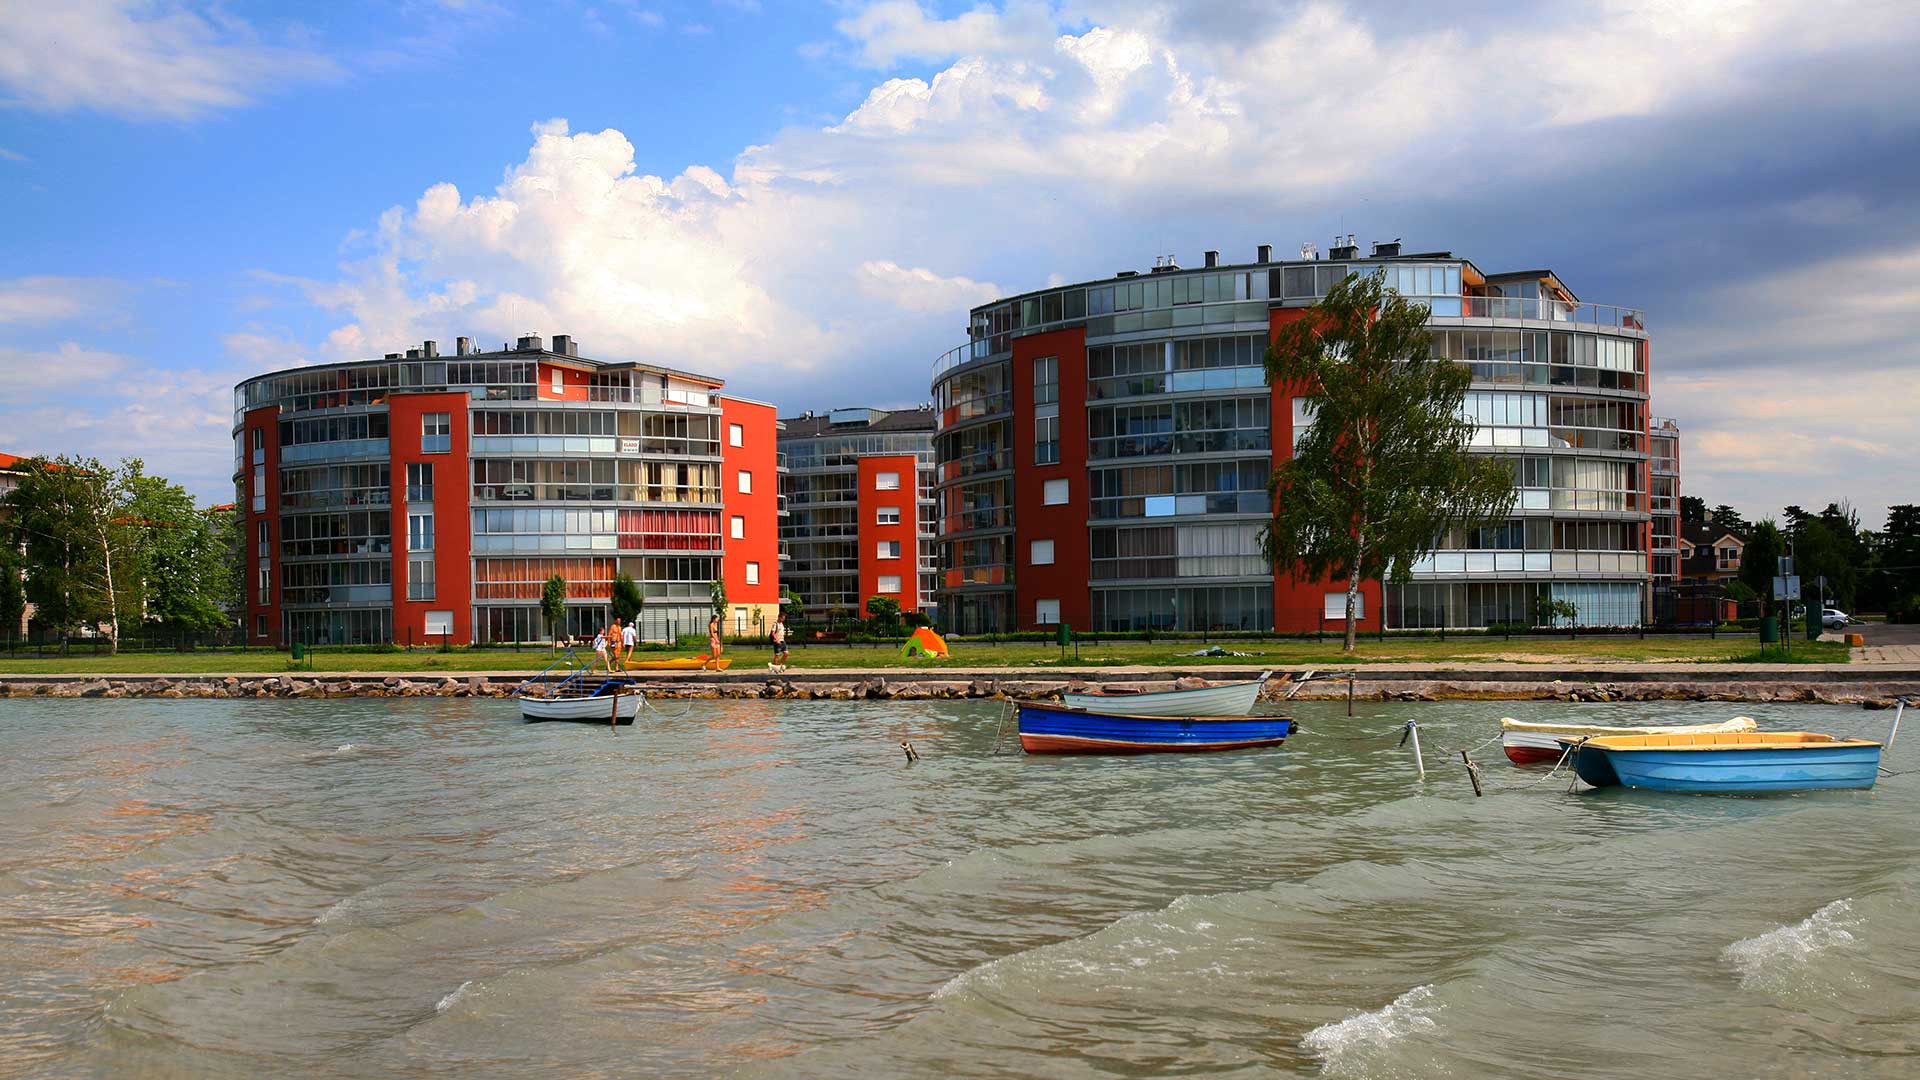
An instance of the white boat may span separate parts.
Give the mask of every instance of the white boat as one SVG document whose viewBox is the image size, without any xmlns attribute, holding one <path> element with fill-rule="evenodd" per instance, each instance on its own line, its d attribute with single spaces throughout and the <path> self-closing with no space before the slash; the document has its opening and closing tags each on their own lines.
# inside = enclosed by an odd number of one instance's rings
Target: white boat
<svg viewBox="0 0 1920 1080">
<path fill-rule="evenodd" d="M 1751 717 L 1736 717 L 1721 723 L 1702 725 L 1633 727 L 1523 722 L 1508 717 L 1501 720 L 1503 750 L 1515 765 L 1559 760 L 1566 750 L 1557 740 L 1564 738 L 1648 735 L 1676 735 L 1751 732 L 1757 730 L 1757 722 Z"/>
<path fill-rule="evenodd" d="M 614 723 L 631 724 L 637 715 L 643 696 L 638 693 L 615 693 L 610 691 L 594 696 L 569 695 L 552 697 L 523 696 L 519 698 L 523 718 L 528 721 L 570 721 L 609 724 Z"/>
<path fill-rule="evenodd" d="M 1245 716 L 1250 715 L 1271 672 L 1264 672 L 1254 680 L 1218 684 L 1194 689 L 1151 692 L 1136 692 L 1123 689 L 1111 689 L 1098 693 L 1067 693 L 1062 696 L 1065 707 L 1112 715 L 1176 717 L 1210 716 Z"/>
</svg>

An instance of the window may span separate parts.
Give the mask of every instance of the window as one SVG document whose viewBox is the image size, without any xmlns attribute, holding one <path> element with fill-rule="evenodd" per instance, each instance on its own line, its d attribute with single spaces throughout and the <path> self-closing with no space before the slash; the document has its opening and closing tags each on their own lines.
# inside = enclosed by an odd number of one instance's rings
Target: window
<svg viewBox="0 0 1920 1080">
<path fill-rule="evenodd" d="M 742 607 L 734 609 L 734 632 L 736 636 L 744 636 L 747 631 L 747 608 Z"/>
<path fill-rule="evenodd" d="M 411 559 L 408 564 L 408 599 L 418 601 L 436 599 L 434 562 L 430 559 Z"/>
<path fill-rule="evenodd" d="M 758 585 L 760 582 L 760 563 L 756 561 L 750 561 L 746 563 L 745 572 L 745 580 L 748 585 Z"/>
<path fill-rule="evenodd" d="M 424 633 L 428 635 L 446 636 L 453 634 L 453 619 L 451 610 L 431 610 L 425 613 Z"/>
<path fill-rule="evenodd" d="M 270 584 L 270 569 L 264 566 L 259 568 L 257 580 L 258 592 L 258 602 L 263 605 L 271 603 Z"/>
<path fill-rule="evenodd" d="M 1053 415 L 1035 417 L 1035 454 L 1034 461 L 1035 465 L 1056 464 L 1060 462 L 1059 430 L 1059 416 Z"/>
<path fill-rule="evenodd" d="M 406 468 L 406 477 L 407 485 L 406 498 L 408 502 L 429 502 L 433 501 L 434 467 L 433 463 L 409 463 Z"/>
<path fill-rule="evenodd" d="M 1060 621 L 1060 601 L 1056 599 L 1038 599 L 1036 603 L 1035 622 L 1040 625 L 1058 625 Z"/>
<path fill-rule="evenodd" d="M 881 559 L 899 559 L 901 555 L 901 542 L 897 540 L 882 540 L 877 542 L 876 558 Z"/>
<path fill-rule="evenodd" d="M 739 493 L 750 495 L 753 491 L 753 475 L 751 471 L 741 470 L 737 475 L 737 485 Z"/>
<path fill-rule="evenodd" d="M 745 518 L 742 516 L 732 516 L 730 520 L 730 535 L 732 539 L 744 539 L 745 529 Z"/>
<path fill-rule="evenodd" d="M 1066 505 L 1069 500 L 1069 481 L 1064 478 L 1046 480 L 1043 485 L 1043 505 Z"/>
<path fill-rule="evenodd" d="M 264 465 L 257 464 L 253 466 L 251 491 L 252 499 L 252 511 L 257 512 L 265 511 L 265 472 Z"/>
<path fill-rule="evenodd" d="M 422 440 L 421 449 L 423 453 L 448 453 L 451 449 L 450 429 L 450 413 L 422 413 Z"/>
<path fill-rule="evenodd" d="M 257 523 L 257 555 L 262 558 L 268 557 L 270 544 L 269 523 L 263 520 Z"/>
<path fill-rule="evenodd" d="M 744 437 L 743 426 L 739 424 L 728 424 L 728 442 L 731 447 L 742 447 L 744 443 Z"/>
<path fill-rule="evenodd" d="M 1346 615 L 1346 592 L 1327 592 L 1324 596 L 1324 619 L 1337 620 L 1344 622 Z M 1358 593 L 1355 597 L 1354 616 L 1356 621 L 1365 619 L 1365 593 Z"/>
<path fill-rule="evenodd" d="M 897 525 L 901 523 L 901 512 L 899 507 L 878 507 L 877 512 L 876 525 Z"/>
<path fill-rule="evenodd" d="M 1046 404 L 1058 401 L 1058 357 L 1042 357 L 1034 360 L 1034 404 Z"/>
<path fill-rule="evenodd" d="M 258 638 L 265 638 L 267 635 L 266 615 L 256 615 L 255 620 L 255 625 L 254 636 Z"/>
<path fill-rule="evenodd" d="M 563 371 L 556 367 L 551 369 L 551 393 L 555 396 L 561 396 L 564 392 Z"/>
<path fill-rule="evenodd" d="M 896 472 L 878 472 L 875 478 L 875 490 L 898 490 L 900 486 L 900 474 Z"/>
<path fill-rule="evenodd" d="M 408 551 L 434 551 L 434 516 L 430 514 L 414 514 L 408 516 Z"/>
<path fill-rule="evenodd" d="M 879 593 L 885 595 L 898 595 L 901 591 L 902 576 L 894 575 L 883 575 L 878 578 L 877 588 Z"/>
<path fill-rule="evenodd" d="M 1054 541 L 1050 539 L 1034 540 L 1030 542 L 1030 565 L 1052 565 L 1055 560 Z"/>
</svg>

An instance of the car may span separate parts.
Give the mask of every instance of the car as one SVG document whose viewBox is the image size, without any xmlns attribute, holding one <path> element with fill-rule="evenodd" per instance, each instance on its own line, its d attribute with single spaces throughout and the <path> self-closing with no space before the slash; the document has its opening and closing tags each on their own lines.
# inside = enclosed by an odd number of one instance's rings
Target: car
<svg viewBox="0 0 1920 1080">
<path fill-rule="evenodd" d="M 1850 616 L 1836 608 L 1828 607 L 1823 610 L 1822 623 L 1827 629 L 1842 629 L 1852 621 Z"/>
</svg>

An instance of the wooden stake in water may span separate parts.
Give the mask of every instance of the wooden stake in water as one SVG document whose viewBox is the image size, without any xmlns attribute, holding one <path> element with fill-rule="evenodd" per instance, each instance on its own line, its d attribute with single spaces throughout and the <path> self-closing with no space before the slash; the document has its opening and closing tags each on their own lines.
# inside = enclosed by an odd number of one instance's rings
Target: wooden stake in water
<svg viewBox="0 0 1920 1080">
<path fill-rule="evenodd" d="M 1424 763 L 1417 721 L 1409 720 L 1407 724 L 1413 746 L 1419 777 L 1423 782 L 1425 778 Z"/>
<path fill-rule="evenodd" d="M 1461 749 L 1460 755 L 1468 773 L 1476 797 L 1482 797 L 1483 793 L 1477 768 L 1469 756 L 1467 750 Z"/>
<path fill-rule="evenodd" d="M 1908 699 L 1903 696 L 1897 700 L 1896 714 L 1884 749 L 1890 750 L 1897 736 L 1900 720 Z"/>
</svg>

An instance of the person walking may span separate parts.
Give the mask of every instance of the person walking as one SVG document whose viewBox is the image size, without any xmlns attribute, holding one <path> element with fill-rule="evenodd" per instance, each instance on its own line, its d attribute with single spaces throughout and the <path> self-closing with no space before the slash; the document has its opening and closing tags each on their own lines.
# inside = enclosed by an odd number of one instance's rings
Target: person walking
<svg viewBox="0 0 1920 1080">
<path fill-rule="evenodd" d="M 787 645 L 787 630 L 783 614 L 777 616 L 771 632 L 774 654 L 770 667 L 776 673 L 785 673 L 789 657 Z"/>
<path fill-rule="evenodd" d="M 602 630 L 597 632 L 593 642 L 593 648 L 596 655 L 596 660 L 593 666 L 606 666 L 608 662 L 607 650 L 608 644 L 606 632 Z M 610 675 L 611 671 L 610 665 L 607 670 Z M 594 670 L 591 665 L 589 671 Z"/>
<path fill-rule="evenodd" d="M 635 624 L 630 622 L 622 630 L 622 651 L 621 668 L 624 673 L 628 671 L 632 653 L 638 644 L 638 633 Z"/>
</svg>

